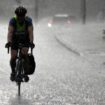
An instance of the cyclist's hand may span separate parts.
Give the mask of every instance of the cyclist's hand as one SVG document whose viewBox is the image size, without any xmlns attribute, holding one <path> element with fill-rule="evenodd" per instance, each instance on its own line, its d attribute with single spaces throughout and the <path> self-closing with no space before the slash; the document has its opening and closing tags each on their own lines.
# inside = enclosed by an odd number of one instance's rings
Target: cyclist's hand
<svg viewBox="0 0 105 105">
<path fill-rule="evenodd" d="M 32 42 L 30 42 L 30 47 L 33 49 L 35 46 L 36 45 Z"/>
<path fill-rule="evenodd" d="M 5 48 L 7 48 L 11 47 L 12 43 L 11 42 L 7 42 L 5 45 Z"/>
</svg>

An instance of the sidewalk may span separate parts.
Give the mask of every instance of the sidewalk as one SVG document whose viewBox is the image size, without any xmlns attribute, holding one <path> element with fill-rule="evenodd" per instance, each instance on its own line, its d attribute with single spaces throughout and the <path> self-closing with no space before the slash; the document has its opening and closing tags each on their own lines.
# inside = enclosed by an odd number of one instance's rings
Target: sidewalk
<svg viewBox="0 0 105 105">
<path fill-rule="evenodd" d="M 83 26 L 81 25 L 76 26 L 75 29 L 70 30 L 68 29 L 66 30 L 66 34 L 63 34 L 62 32 L 55 36 L 58 41 L 69 50 L 81 56 L 83 56 L 87 54 L 92 54 L 105 55 L 105 40 L 102 38 L 103 36 L 102 30 L 105 28 L 104 24 L 100 23 L 102 24 L 95 23 L 93 24 L 92 22 L 91 24 L 87 24 Z"/>
</svg>

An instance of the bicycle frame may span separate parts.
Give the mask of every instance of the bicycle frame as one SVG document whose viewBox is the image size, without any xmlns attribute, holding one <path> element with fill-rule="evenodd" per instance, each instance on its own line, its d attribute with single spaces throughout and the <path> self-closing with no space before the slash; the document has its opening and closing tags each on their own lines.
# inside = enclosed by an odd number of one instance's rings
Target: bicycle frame
<svg viewBox="0 0 105 105">
<path fill-rule="evenodd" d="M 20 89 L 21 85 L 21 81 L 22 83 L 23 81 L 18 80 L 19 76 L 22 77 L 23 73 L 23 67 L 22 63 L 23 65 L 23 60 L 21 56 L 21 50 L 20 48 L 17 55 L 16 64 L 16 80 L 17 78 L 16 83 L 18 86 L 18 95 L 20 96 L 21 87 Z"/>
<path fill-rule="evenodd" d="M 15 81 L 18 87 L 18 96 L 20 96 L 21 90 L 21 82 L 24 82 L 23 78 L 24 80 L 25 78 L 24 70 L 23 66 L 23 62 L 24 60 L 21 55 L 21 49 L 26 46 L 24 46 L 24 45 L 20 43 L 18 47 L 18 52 L 16 62 L 16 70 L 15 68 L 16 74 Z M 29 45 L 29 46 L 31 49 L 31 55 L 32 53 L 33 48 Z M 23 80 L 18 80 L 18 77 L 21 77 L 22 79 Z M 9 46 L 8 48 L 8 54 L 9 52 Z"/>
</svg>

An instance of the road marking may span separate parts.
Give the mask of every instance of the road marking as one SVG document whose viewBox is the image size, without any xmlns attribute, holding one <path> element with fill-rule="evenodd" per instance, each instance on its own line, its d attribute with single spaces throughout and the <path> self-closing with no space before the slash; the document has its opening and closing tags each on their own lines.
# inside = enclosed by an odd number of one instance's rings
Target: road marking
<svg viewBox="0 0 105 105">
<path fill-rule="evenodd" d="M 60 39 L 55 36 L 55 39 L 63 46 L 70 51 L 79 56 L 81 56 L 81 54 L 77 51 L 71 47 L 66 45 L 66 44 L 62 42 L 64 41 L 58 40 Z"/>
</svg>

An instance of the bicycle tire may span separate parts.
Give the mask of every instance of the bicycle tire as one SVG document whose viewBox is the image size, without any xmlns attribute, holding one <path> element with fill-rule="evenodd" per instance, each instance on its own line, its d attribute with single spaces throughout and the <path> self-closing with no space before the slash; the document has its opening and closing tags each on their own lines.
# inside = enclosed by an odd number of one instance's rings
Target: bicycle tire
<svg viewBox="0 0 105 105">
<path fill-rule="evenodd" d="M 21 94 L 21 82 L 18 82 L 18 96 L 22 95 Z"/>
<path fill-rule="evenodd" d="M 21 65 L 19 64 L 21 64 L 18 60 L 16 67 L 17 76 L 18 75 L 22 74 L 21 73 Z M 15 81 L 17 82 L 18 90 L 18 96 L 22 95 L 21 94 L 21 82 L 19 81 Z"/>
</svg>

